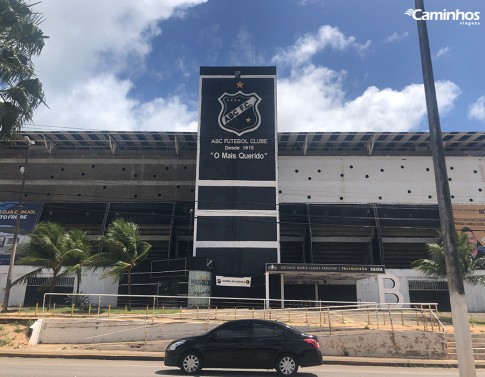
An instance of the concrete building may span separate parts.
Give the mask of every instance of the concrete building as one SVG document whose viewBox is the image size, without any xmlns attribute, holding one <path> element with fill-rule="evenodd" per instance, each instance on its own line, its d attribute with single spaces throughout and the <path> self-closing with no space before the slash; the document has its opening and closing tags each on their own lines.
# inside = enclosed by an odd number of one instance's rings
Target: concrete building
<svg viewBox="0 0 485 377">
<path fill-rule="evenodd" d="M 444 311 L 448 304 L 446 283 L 426 280 L 410 269 L 410 262 L 427 256 L 425 243 L 439 241 L 439 221 L 428 133 L 277 133 L 280 265 L 311 265 L 332 267 L 322 271 L 288 270 L 284 278 L 284 294 L 286 299 L 309 299 L 390 302 L 439 302 Z M 69 228 L 84 229 L 95 239 L 114 218 L 121 217 L 139 223 L 144 239 L 153 244 L 153 250 L 135 278 L 135 294 L 187 294 L 190 258 L 193 253 L 197 133 L 147 132 L 46 132 L 24 133 L 36 144 L 31 146 L 23 198 L 25 208 L 35 208 L 35 221 L 56 221 Z M 485 133 L 468 132 L 443 134 L 453 205 L 457 208 L 467 208 L 476 213 L 478 227 L 483 232 L 484 186 L 485 178 L 484 147 Z M 0 146 L 1 166 L 0 189 L 3 206 L 18 202 L 21 179 L 19 168 L 25 163 L 26 145 L 22 142 Z M 260 266 L 260 273 L 252 275 L 250 287 L 231 287 L 217 286 L 215 275 L 232 276 L 219 266 L 211 281 L 214 296 L 225 295 L 264 298 L 264 266 Z M 118 284 L 99 278 L 84 279 L 83 292 L 114 293 L 118 291 Z M 36 301 L 34 280 L 29 286 L 16 287 L 11 296 L 11 305 Z M 483 287 L 467 287 L 469 311 L 484 311 Z M 277 280 L 271 283 L 271 297 L 281 294 L 278 271 L 270 275 Z M 6 258 L 0 268 L 0 285 L 4 287 L 8 265 Z M 372 274 L 371 266 L 384 266 L 384 273 Z M 354 268 L 345 273 L 344 266 L 365 266 L 360 273 Z M 19 277 L 26 267 L 15 267 L 15 274 Z M 75 282 L 71 280 L 64 289 L 71 290 Z M 10 232 L 2 226 L 2 235 Z M 387 277 L 395 281 L 386 284 Z M 126 287 L 121 283 L 120 292 Z"/>
<path fill-rule="evenodd" d="M 0 284 L 4 287 L 12 231 L 16 218 L 17 203 L 22 202 L 21 238 L 40 221 L 55 221 L 69 228 L 83 229 L 95 240 L 113 219 L 122 218 L 139 224 L 144 239 L 153 245 L 150 257 L 136 270 L 133 294 L 187 295 L 193 297 L 234 297 L 337 301 L 416 302 L 439 302 L 441 311 L 450 309 L 446 282 L 427 281 L 410 269 L 412 261 L 428 257 L 425 244 L 439 241 L 439 220 L 433 167 L 428 133 L 314 132 L 276 133 L 276 67 L 202 67 L 200 78 L 199 132 L 195 133 L 159 132 L 28 132 L 21 135 L 35 142 L 32 146 L 21 141 L 1 146 L 0 211 L 0 257 Z M 443 133 L 443 139 L 456 227 L 473 229 L 478 249 L 485 246 L 485 193 L 484 132 Z M 11 303 L 33 303 L 40 282 L 32 279 L 24 288 L 26 293 L 13 296 Z M 481 287 L 468 287 L 469 310 L 484 310 Z M 69 292 L 75 280 L 67 278 L 57 290 Z M 98 279 L 93 277 L 86 289 L 99 291 Z M 106 290 L 115 291 L 119 285 L 113 282 Z M 122 280 L 118 292 L 125 292 L 126 286 Z"/>
</svg>

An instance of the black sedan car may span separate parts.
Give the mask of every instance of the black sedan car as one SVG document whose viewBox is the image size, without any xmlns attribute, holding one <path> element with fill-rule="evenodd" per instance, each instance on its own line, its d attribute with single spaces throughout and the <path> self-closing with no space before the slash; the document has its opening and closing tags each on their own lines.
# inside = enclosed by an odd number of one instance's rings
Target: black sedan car
<svg viewBox="0 0 485 377">
<path fill-rule="evenodd" d="M 305 334 L 293 327 L 274 321 L 246 319 L 226 322 L 203 335 L 179 339 L 169 344 L 166 350 L 164 362 L 165 366 L 178 366 L 185 374 L 196 374 L 203 368 L 224 368 L 275 369 L 280 375 L 289 376 L 296 374 L 299 367 L 322 365 L 322 356 L 316 336 Z"/>
</svg>

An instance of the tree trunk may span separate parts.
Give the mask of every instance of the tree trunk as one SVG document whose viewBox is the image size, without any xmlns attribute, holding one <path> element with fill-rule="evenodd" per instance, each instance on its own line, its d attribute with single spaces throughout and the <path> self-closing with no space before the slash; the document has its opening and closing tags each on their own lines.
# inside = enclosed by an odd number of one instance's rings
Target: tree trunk
<svg viewBox="0 0 485 377">
<path fill-rule="evenodd" d="M 127 271 L 127 285 L 128 303 L 128 307 L 131 312 L 132 303 L 131 290 L 131 269 Z"/>
<path fill-rule="evenodd" d="M 54 287 L 57 276 L 57 273 L 54 269 L 53 276 L 51 279 L 49 288 L 49 292 L 48 305 L 49 310 L 52 304 L 52 294 L 54 290 Z"/>
</svg>

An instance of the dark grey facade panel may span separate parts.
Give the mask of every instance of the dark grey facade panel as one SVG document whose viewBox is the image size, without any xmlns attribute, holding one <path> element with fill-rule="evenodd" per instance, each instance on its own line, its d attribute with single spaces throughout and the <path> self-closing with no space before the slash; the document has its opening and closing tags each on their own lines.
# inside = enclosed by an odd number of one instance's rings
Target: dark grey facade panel
<svg viewBox="0 0 485 377">
<path fill-rule="evenodd" d="M 236 210 L 276 210 L 276 189 L 273 187 L 250 187 L 230 186 L 232 187 L 218 186 L 211 187 L 207 186 L 198 186 L 198 209 L 215 210 L 233 209 Z"/>
<path fill-rule="evenodd" d="M 240 216 L 238 217 L 230 216 L 216 216 L 206 217 L 200 216 L 197 220 L 197 232 L 196 236 L 198 241 L 277 241 L 277 217 Z"/>
<path fill-rule="evenodd" d="M 259 274 L 263 274 L 265 270 L 265 263 L 277 263 L 277 248 L 198 248 L 198 256 L 208 258 L 213 260 L 213 273 L 228 276 L 253 276 Z"/>
</svg>

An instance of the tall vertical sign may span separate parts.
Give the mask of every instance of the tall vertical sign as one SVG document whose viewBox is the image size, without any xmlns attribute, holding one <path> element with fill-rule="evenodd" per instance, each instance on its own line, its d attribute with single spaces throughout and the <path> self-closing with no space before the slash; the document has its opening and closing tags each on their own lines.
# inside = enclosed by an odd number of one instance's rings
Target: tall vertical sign
<svg viewBox="0 0 485 377">
<path fill-rule="evenodd" d="M 216 277 L 214 295 L 229 293 L 231 289 L 245 289 L 253 287 L 264 272 L 265 263 L 279 263 L 279 221 L 277 197 L 277 142 L 276 119 L 276 67 L 201 67 L 200 76 L 199 122 L 194 237 L 194 256 L 212 259 L 213 273 Z M 254 284 L 224 284 L 228 281 L 239 281 L 238 277 Z"/>
</svg>

